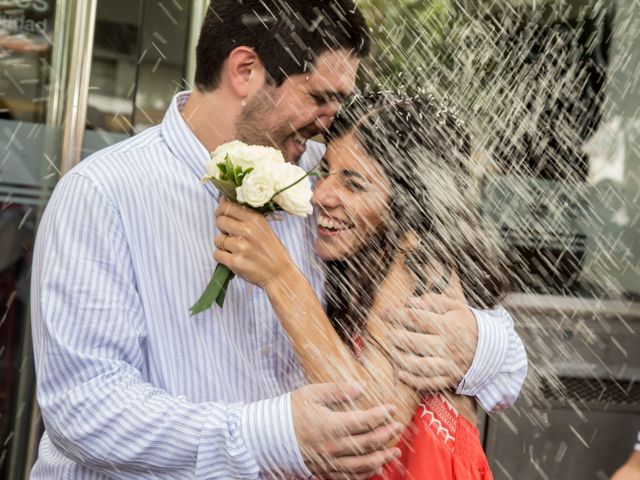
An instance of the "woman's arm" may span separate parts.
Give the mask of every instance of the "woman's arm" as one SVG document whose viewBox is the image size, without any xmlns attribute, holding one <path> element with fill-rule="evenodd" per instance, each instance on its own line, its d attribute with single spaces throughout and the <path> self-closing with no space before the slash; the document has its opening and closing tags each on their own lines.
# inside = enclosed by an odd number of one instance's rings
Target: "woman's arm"
<svg viewBox="0 0 640 480">
<path fill-rule="evenodd" d="M 385 337 L 389 327 L 387 323 L 381 321 L 376 317 L 371 318 L 367 327 L 369 339 L 358 358 L 339 336 L 324 311 L 313 290 L 298 268 L 283 272 L 266 283 L 264 288 L 278 318 L 291 340 L 298 358 L 308 377 L 313 382 L 353 381 L 355 379 L 367 382 L 369 392 L 362 400 L 363 405 L 395 404 L 398 410 L 398 418 L 404 425 L 408 424 L 418 403 L 418 397 L 414 390 L 398 381 L 392 362 L 385 352 Z"/>
<path fill-rule="evenodd" d="M 385 335 L 391 326 L 374 316 L 368 323 L 368 333 L 378 341 L 367 343 L 359 360 L 341 339 L 333 327 L 309 283 L 293 262 L 285 248 L 272 231 L 265 218 L 254 212 L 229 202 L 221 202 L 217 215 L 217 227 L 227 234 L 216 237 L 215 244 L 218 249 L 214 258 L 248 281 L 264 289 L 281 323 L 291 340 L 299 360 L 309 380 L 313 382 L 367 381 L 367 393 L 355 404 L 359 408 L 372 405 L 392 404 L 397 407 L 396 419 L 405 425 L 409 423 L 419 399 L 415 390 L 397 380 L 392 363 L 383 350 Z M 390 307 L 389 299 L 395 299 L 400 305 L 404 302 L 402 282 L 402 269 L 392 267 L 392 273 L 386 281 L 389 288 L 381 287 L 387 293 L 378 303 L 379 308 Z"/>
</svg>

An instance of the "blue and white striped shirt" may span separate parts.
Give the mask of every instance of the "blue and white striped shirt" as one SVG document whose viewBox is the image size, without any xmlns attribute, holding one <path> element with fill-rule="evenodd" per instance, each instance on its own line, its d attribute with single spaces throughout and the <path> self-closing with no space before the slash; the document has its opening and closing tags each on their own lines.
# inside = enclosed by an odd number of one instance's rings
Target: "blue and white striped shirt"
<svg viewBox="0 0 640 480">
<path fill-rule="evenodd" d="M 295 440 L 289 393 L 306 382 L 290 344 L 263 292 L 238 278 L 231 282 L 224 309 L 215 308 L 190 318 L 188 311 L 207 283 L 214 267 L 212 238 L 217 234 L 213 216 L 218 202 L 215 189 L 198 183 L 209 155 L 184 122 L 180 113 L 189 93 L 181 93 L 174 100 L 161 124 L 89 157 L 60 180 L 44 213 L 36 240 L 32 277 L 32 318 L 37 377 L 37 394 L 46 428 L 31 479 L 180 478 L 266 478 L 269 474 L 309 476 Z M 509 315 L 502 309 L 491 312 L 478 312 L 479 342 L 476 358 L 460 387 L 460 393 L 477 396 L 487 409 L 511 404 L 518 395 L 526 370 L 526 357 Z M 320 297 L 323 279 L 314 254 L 313 219 L 288 217 L 272 226 Z M 300 165 L 308 169 L 323 152 L 321 145 L 311 144 Z"/>
</svg>

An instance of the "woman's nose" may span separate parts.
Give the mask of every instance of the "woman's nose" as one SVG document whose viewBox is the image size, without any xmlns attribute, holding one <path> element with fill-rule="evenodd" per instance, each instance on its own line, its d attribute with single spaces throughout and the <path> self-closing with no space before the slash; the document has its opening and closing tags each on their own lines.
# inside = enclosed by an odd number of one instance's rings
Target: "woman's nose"
<svg viewBox="0 0 640 480">
<path fill-rule="evenodd" d="M 336 175 L 330 175 L 318 182 L 314 191 L 312 199 L 312 203 L 326 209 L 335 208 L 339 206 L 341 202 L 338 189 L 338 183 L 335 181 Z"/>
</svg>

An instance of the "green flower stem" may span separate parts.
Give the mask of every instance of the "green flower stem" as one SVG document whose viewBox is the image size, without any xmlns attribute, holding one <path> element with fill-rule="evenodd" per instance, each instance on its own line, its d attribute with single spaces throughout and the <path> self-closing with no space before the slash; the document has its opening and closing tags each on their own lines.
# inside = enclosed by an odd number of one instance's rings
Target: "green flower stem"
<svg viewBox="0 0 640 480">
<path fill-rule="evenodd" d="M 274 200 L 274 198 L 283 192 L 293 187 L 308 177 L 317 175 L 315 172 L 311 171 L 304 173 L 306 174 L 293 183 L 282 189 L 276 192 L 271 198 L 270 202 Z"/>
<path fill-rule="evenodd" d="M 197 301 L 191 308 L 190 312 L 192 316 L 211 308 L 214 302 L 220 307 L 223 307 L 224 302 L 228 285 L 231 280 L 235 275 L 229 268 L 221 264 L 218 264 L 215 269 L 211 279 L 200 298 Z"/>
</svg>

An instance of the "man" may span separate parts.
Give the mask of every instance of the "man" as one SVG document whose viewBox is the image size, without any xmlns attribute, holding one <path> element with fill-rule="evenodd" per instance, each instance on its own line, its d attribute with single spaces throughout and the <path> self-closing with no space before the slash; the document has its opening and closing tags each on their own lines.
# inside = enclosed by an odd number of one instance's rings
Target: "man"
<svg viewBox="0 0 640 480">
<path fill-rule="evenodd" d="M 196 91 L 177 95 L 161 125 L 90 157 L 63 178 L 53 194 L 40 225 L 33 263 L 32 306 L 39 402 L 46 428 L 31 478 L 253 478 L 319 475 L 325 478 L 367 478 L 398 454 L 384 445 L 402 428 L 390 419 L 391 406 L 349 412 L 333 411 L 331 404 L 357 397 L 367 385 L 304 385 L 304 376 L 263 292 L 236 278 L 230 285 L 224 305 L 190 318 L 187 311 L 205 286 L 213 268 L 211 241 L 217 233 L 213 220 L 219 194 L 211 187 L 198 184 L 211 149 L 233 139 L 278 146 L 287 159 L 308 168 L 322 154 L 320 146 L 306 141 L 327 128 L 342 99 L 353 90 L 359 61 L 370 50 L 364 20 L 351 0 L 267 2 L 256 0 L 216 0 L 209 10 L 203 26 L 197 52 Z M 408 382 L 423 390 L 458 383 L 461 393 L 476 396 L 486 408 L 510 404 L 518 393 L 527 366 L 521 344 L 505 312 L 479 313 L 478 323 L 468 308 L 436 313 L 468 331 L 468 348 L 451 351 L 451 360 L 463 374 L 432 378 L 422 372 L 433 358 L 415 352 L 422 365 Z M 287 217 L 273 228 L 320 294 L 323 280 L 313 260 L 313 245 L 307 219 Z M 409 332 L 418 347 L 421 336 L 452 333 L 434 331 L 427 325 L 435 299 L 425 298 L 404 313 L 426 328 Z"/>
</svg>

